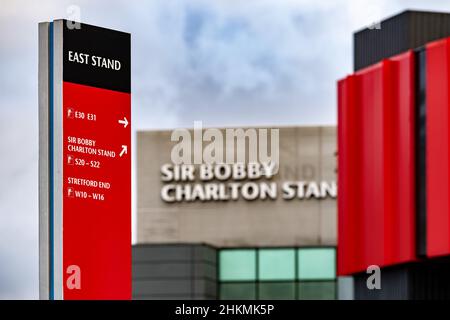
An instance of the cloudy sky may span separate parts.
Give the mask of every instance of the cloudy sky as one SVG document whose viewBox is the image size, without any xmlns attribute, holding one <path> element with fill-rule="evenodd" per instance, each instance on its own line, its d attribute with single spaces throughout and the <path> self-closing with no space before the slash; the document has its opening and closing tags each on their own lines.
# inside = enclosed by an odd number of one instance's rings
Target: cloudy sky
<svg viewBox="0 0 450 320">
<path fill-rule="evenodd" d="M 134 129 L 155 129 L 193 126 L 193 120 L 201 120 L 205 126 L 336 124 L 335 81 L 352 71 L 352 32 L 380 19 L 408 8 L 444 11 L 450 11 L 450 4 L 441 0 L 379 0 L 373 1 L 351 0 L 249 0 L 131 1 L 127 0 L 83 1 L 41 1 L 0 0 L 0 298 L 38 298 L 38 105 L 37 100 L 38 22 L 70 17 L 72 5 L 79 7 L 82 22 L 126 31 L 132 33 L 132 105 Z"/>
</svg>

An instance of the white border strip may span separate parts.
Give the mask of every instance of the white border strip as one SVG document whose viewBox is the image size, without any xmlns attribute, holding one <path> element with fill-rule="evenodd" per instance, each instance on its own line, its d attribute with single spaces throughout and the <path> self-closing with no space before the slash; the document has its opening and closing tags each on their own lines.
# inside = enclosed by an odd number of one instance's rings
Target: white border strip
<svg viewBox="0 0 450 320">
<path fill-rule="evenodd" d="M 49 22 L 39 23 L 39 44 L 38 81 L 39 103 L 39 299 L 49 299 L 49 277 L 50 273 L 49 248 L 49 109 L 49 49 Z"/>
<path fill-rule="evenodd" d="M 53 131 L 54 153 L 53 151 L 54 170 L 53 174 L 54 184 L 54 218 L 53 228 L 54 268 L 54 300 L 63 299 L 63 190 L 63 99 L 63 24 L 64 20 L 56 20 L 53 24 L 53 43 L 54 47 L 53 54 L 53 81 L 54 85 L 53 92 L 53 120 L 54 126 Z"/>
</svg>

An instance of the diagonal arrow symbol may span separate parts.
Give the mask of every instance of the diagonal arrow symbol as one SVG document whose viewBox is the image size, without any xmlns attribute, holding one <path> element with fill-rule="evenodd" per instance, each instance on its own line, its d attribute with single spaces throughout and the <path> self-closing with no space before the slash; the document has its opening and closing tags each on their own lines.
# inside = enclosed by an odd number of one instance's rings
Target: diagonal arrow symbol
<svg viewBox="0 0 450 320">
<path fill-rule="evenodd" d="M 119 155 L 121 157 L 125 154 L 127 154 L 127 147 L 126 145 L 122 145 L 122 149 Z"/>
<path fill-rule="evenodd" d="M 124 129 L 125 128 L 127 127 L 129 122 L 128 121 L 126 117 L 123 118 L 125 119 L 118 120 L 118 123 L 124 125 Z"/>
</svg>

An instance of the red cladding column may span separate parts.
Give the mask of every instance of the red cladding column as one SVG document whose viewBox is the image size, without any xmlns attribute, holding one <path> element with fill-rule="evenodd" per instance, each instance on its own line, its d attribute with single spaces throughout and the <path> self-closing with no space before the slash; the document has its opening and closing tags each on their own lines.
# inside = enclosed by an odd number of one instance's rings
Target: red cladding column
<svg viewBox="0 0 450 320">
<path fill-rule="evenodd" d="M 338 209 L 338 274 L 343 275 L 365 271 L 369 265 L 377 265 L 381 267 L 415 260 L 414 163 L 414 56 L 412 52 L 407 52 L 362 70 L 338 82 L 338 180 L 339 186 Z"/>
<path fill-rule="evenodd" d="M 432 257 L 450 254 L 450 172 L 449 168 L 450 164 L 449 148 L 450 146 L 449 113 L 450 103 L 450 38 L 427 44 L 426 51 L 426 106 L 427 110 L 426 123 L 426 157 L 427 165 L 426 169 L 427 175 L 427 217 L 426 238 L 427 256 Z"/>
</svg>

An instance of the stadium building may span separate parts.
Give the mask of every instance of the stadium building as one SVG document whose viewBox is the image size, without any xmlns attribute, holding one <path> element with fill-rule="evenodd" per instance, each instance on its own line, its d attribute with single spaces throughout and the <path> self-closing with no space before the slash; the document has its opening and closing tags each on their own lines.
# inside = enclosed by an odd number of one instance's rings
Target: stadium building
<svg viewBox="0 0 450 320">
<path fill-rule="evenodd" d="M 232 164 L 196 164 L 194 150 L 191 159 L 192 165 L 174 165 L 173 155 L 182 140 L 192 138 L 192 151 L 196 142 L 194 130 L 174 131 L 142 131 L 137 133 L 137 243 L 133 248 L 133 298 L 138 299 L 333 299 L 337 298 L 336 261 L 336 127 L 285 127 L 278 130 L 271 128 L 249 128 L 236 130 L 233 138 L 226 138 L 223 145 L 224 157 L 234 150 L 237 158 L 240 151 L 245 153 L 245 162 L 236 161 Z M 258 145 L 258 150 L 262 149 L 264 136 L 269 143 L 269 150 L 266 154 L 277 158 L 278 166 L 274 167 L 261 160 L 261 156 L 252 160 L 252 146 Z M 211 143 L 204 140 L 210 130 L 225 137 L 229 129 L 200 129 L 201 150 L 205 151 Z"/>
</svg>

